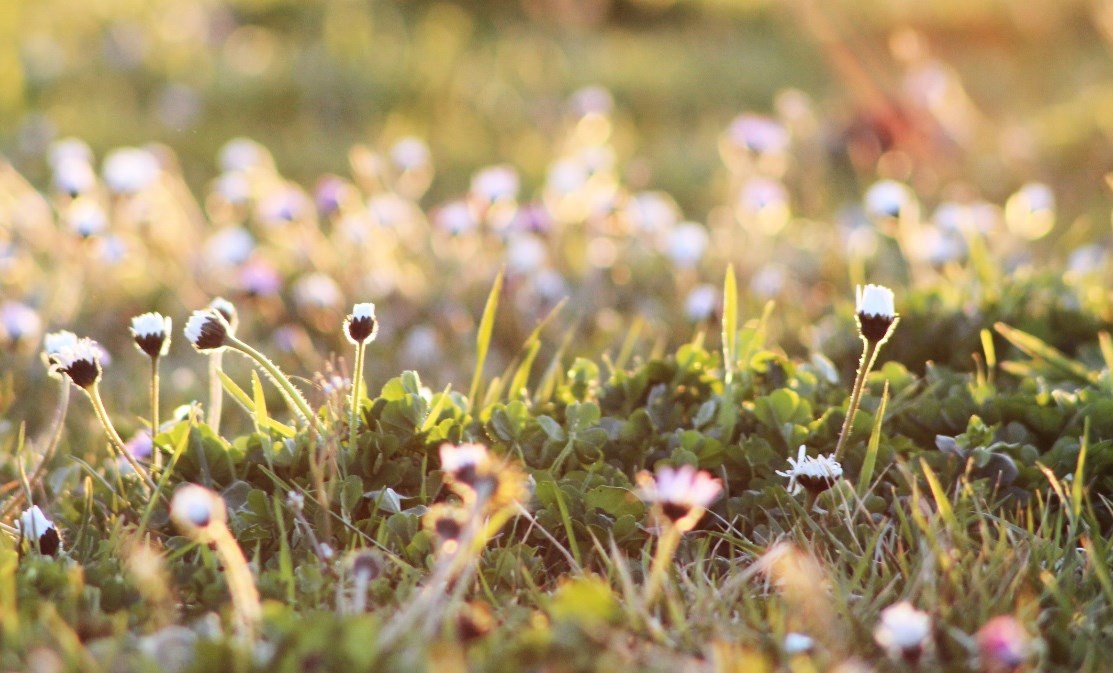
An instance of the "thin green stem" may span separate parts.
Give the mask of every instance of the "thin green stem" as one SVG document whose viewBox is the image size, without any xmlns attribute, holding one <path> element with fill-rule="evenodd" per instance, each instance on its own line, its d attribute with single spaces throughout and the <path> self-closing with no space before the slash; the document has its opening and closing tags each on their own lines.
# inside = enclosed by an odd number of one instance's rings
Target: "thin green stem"
<svg viewBox="0 0 1113 673">
<path fill-rule="evenodd" d="M 651 607 L 663 583 L 683 533 L 670 522 L 665 524 L 665 530 L 658 540 L 657 547 L 652 563 L 649 577 L 645 587 L 644 604 L 647 610 Z"/>
<path fill-rule="evenodd" d="M 159 418 L 159 357 L 151 357 L 151 381 L 150 386 L 151 422 L 152 462 L 156 470 L 162 467 L 162 458 L 157 446 L 155 444 L 155 438 L 158 434 L 160 425 Z"/>
<path fill-rule="evenodd" d="M 358 343 L 356 347 L 356 354 L 352 378 L 351 401 L 348 450 L 353 453 L 356 447 L 357 431 L 359 411 L 361 407 L 361 385 L 363 376 L 364 360 L 366 343 Z"/>
<path fill-rule="evenodd" d="M 222 370 L 223 351 L 216 351 L 209 356 L 209 397 L 208 424 L 215 433 L 219 434 L 222 411 L 223 387 L 219 374 Z"/>
<path fill-rule="evenodd" d="M 311 410 L 306 400 L 274 363 L 260 352 L 232 335 L 228 335 L 227 340 L 230 345 L 255 361 L 271 378 L 275 383 L 285 394 L 293 410 L 306 422 L 316 422 L 316 416 Z"/>
<path fill-rule="evenodd" d="M 262 619 L 259 593 L 243 552 L 226 526 L 222 524 L 214 524 L 215 529 L 212 533 L 212 540 L 215 544 L 216 551 L 222 562 L 241 636 L 247 644 L 254 643 L 256 637 L 258 624 Z"/>
<path fill-rule="evenodd" d="M 96 415 L 102 424 L 109 439 L 109 444 L 114 448 L 118 455 L 124 458 L 143 482 L 146 494 L 149 498 L 157 487 L 146 469 L 142 467 L 126 448 L 125 444 L 113 426 L 103 403 L 99 390 L 99 383 L 93 383 L 92 385 L 84 389 L 90 399 Z"/>
<path fill-rule="evenodd" d="M 880 348 L 881 342 L 875 344 L 863 337 L 864 346 L 847 411 L 834 453 L 836 460 L 840 457 L 850 434 L 853 421 L 856 415 L 869 371 L 872 367 Z"/>
</svg>

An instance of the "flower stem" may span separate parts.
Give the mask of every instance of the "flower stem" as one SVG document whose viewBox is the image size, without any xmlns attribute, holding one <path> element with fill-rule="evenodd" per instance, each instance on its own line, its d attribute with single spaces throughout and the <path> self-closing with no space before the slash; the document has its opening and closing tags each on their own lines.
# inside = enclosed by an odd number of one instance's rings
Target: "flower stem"
<svg viewBox="0 0 1113 673">
<path fill-rule="evenodd" d="M 226 526 L 221 524 L 212 526 L 211 537 L 223 565 L 241 637 L 247 643 L 254 643 L 258 624 L 261 619 L 260 597 L 252 575 L 242 551 Z"/>
<path fill-rule="evenodd" d="M 223 386 L 219 375 L 222 370 L 223 351 L 216 351 L 209 356 L 209 397 L 208 424 L 213 431 L 218 434 L 221 420 L 222 410 Z"/>
<path fill-rule="evenodd" d="M 672 561 L 681 538 L 681 531 L 670 522 L 665 524 L 664 533 L 659 537 L 655 554 L 652 563 L 648 580 L 645 587 L 644 604 L 647 610 L 651 607 L 660 589 L 667 574 L 669 565 Z"/>
<path fill-rule="evenodd" d="M 835 459 L 840 458 L 851 431 L 853 421 L 858 410 L 868 374 L 873 365 L 882 342 L 874 343 L 863 337 L 862 339 L 864 346 L 845 419 L 835 449 Z"/>
<path fill-rule="evenodd" d="M 301 394 L 273 362 L 260 352 L 234 336 L 227 335 L 227 343 L 255 361 L 271 378 L 284 393 L 292 409 L 308 423 L 316 420 L 316 416 L 311 410 L 307 402 Z"/>
<path fill-rule="evenodd" d="M 349 452 L 354 452 L 356 447 L 357 433 L 357 424 L 361 402 L 361 386 L 363 374 L 366 343 L 357 343 L 356 348 L 356 354 L 352 378 L 351 399 L 351 407 L 349 425 L 349 437 L 348 448 Z"/>
<path fill-rule="evenodd" d="M 157 487 L 146 469 L 142 467 L 126 447 L 123 441 L 112 424 L 104 405 L 99 390 L 99 383 L 94 383 L 89 387 L 84 389 L 90 399 L 96 415 L 102 424 L 109 439 L 109 445 L 113 447 L 119 456 L 123 457 L 142 480 L 146 494 L 149 498 Z"/>
<path fill-rule="evenodd" d="M 151 408 L 151 441 L 152 461 L 153 465 L 156 469 L 160 469 L 162 465 L 162 458 L 157 446 L 155 444 L 155 438 L 158 434 L 160 425 L 159 418 L 159 357 L 151 357 L 151 381 L 150 386 Z"/>
</svg>

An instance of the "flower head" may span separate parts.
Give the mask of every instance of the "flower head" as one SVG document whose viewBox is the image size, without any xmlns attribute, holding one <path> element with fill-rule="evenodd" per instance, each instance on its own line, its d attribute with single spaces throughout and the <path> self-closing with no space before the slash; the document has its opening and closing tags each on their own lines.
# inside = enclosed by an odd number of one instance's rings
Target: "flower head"
<svg viewBox="0 0 1113 673">
<path fill-rule="evenodd" d="M 203 531 L 213 524 L 223 524 L 226 519 L 226 508 L 221 497 L 211 490 L 196 484 L 186 484 L 176 491 L 171 502 L 170 515 L 177 525 L 189 534 L 196 534 Z"/>
<path fill-rule="evenodd" d="M 490 480 L 493 474 L 492 463 L 486 446 L 475 443 L 467 443 L 459 445 L 445 443 L 440 446 L 439 452 L 442 468 L 453 483 L 461 484 L 473 490 L 478 490 L 485 482 Z"/>
<path fill-rule="evenodd" d="M 800 445 L 796 459 L 789 458 L 790 469 L 786 471 L 777 471 L 776 474 L 790 479 L 788 487 L 791 493 L 798 493 L 801 487 L 814 494 L 820 493 L 832 487 L 843 474 L 842 465 L 831 455 L 823 455 L 812 457 L 806 455 L 806 446 Z"/>
<path fill-rule="evenodd" d="M 666 466 L 658 468 L 655 476 L 646 471 L 640 472 L 637 476 L 640 497 L 647 502 L 654 504 L 661 515 L 683 532 L 691 530 L 702 516 L 707 507 L 718 498 L 722 488 L 721 480 L 712 477 L 707 471 L 696 469 L 688 464 L 677 468 Z"/>
<path fill-rule="evenodd" d="M 68 377 L 76 386 L 87 389 L 98 381 L 102 373 L 101 364 L 101 349 L 94 341 L 88 338 L 80 338 L 73 343 L 60 348 L 57 352 L 48 355 L 52 368 Z"/>
<path fill-rule="evenodd" d="M 932 626 L 930 615 L 917 609 L 910 602 L 902 601 L 886 608 L 881 612 L 878 625 L 874 629 L 875 640 L 894 658 L 902 658 L 913 663 L 919 660 L 926 642 L 931 634 Z"/>
<path fill-rule="evenodd" d="M 194 311 L 188 320 L 183 333 L 197 351 L 214 351 L 225 347 L 230 330 L 228 322 L 218 310 L 210 308 Z"/>
<path fill-rule="evenodd" d="M 37 311 L 20 302 L 10 301 L 0 304 L 0 342 L 10 348 L 16 348 L 20 349 L 37 341 L 42 329 L 42 323 Z"/>
<path fill-rule="evenodd" d="M 344 331 L 347 338 L 354 344 L 363 344 L 372 341 L 377 337 L 378 325 L 375 315 L 375 305 L 371 303 L 359 303 L 354 305 L 352 313 L 344 320 Z"/>
<path fill-rule="evenodd" d="M 892 290 L 886 287 L 871 284 L 864 287 L 860 286 L 856 287 L 856 315 L 859 325 L 860 332 L 864 338 L 873 343 L 878 343 L 887 338 L 897 318 L 894 306 L 894 295 Z"/>
<path fill-rule="evenodd" d="M 170 345 L 170 335 L 172 327 L 172 319 L 155 312 L 151 312 L 132 317 L 130 331 L 139 350 L 152 358 L 156 358 L 167 355 Z"/>
<path fill-rule="evenodd" d="M 465 501 L 484 503 L 489 508 L 494 509 L 528 499 L 529 494 L 526 488 L 527 479 L 520 469 L 512 463 L 497 462 L 491 458 L 486 446 L 475 443 L 456 445 L 445 443 L 440 448 L 441 466 L 445 473 L 448 486 Z"/>
<path fill-rule="evenodd" d="M 33 506 L 23 512 L 19 519 L 18 525 L 21 538 L 29 541 L 33 547 L 37 548 L 40 553 L 47 556 L 55 556 L 61 547 L 61 539 L 54 524 L 47 518 L 38 506 Z"/>
<path fill-rule="evenodd" d="M 215 297 L 210 303 L 208 307 L 218 312 L 224 319 L 227 325 L 230 334 L 234 334 L 238 326 L 238 313 L 233 303 L 222 297 Z"/>
<path fill-rule="evenodd" d="M 1010 615 L 1001 615 L 988 621 L 977 633 L 976 637 L 983 667 L 987 672 L 1004 673 L 1014 671 L 1027 661 L 1031 653 L 1031 638 L 1026 630 L 1016 618 Z"/>
<path fill-rule="evenodd" d="M 430 508 L 423 518 L 423 525 L 429 531 L 435 534 L 441 543 L 441 549 L 446 553 L 451 554 L 457 547 L 465 529 L 471 520 L 468 512 L 462 508 L 452 506 L 442 503 L 437 503 Z"/>
</svg>

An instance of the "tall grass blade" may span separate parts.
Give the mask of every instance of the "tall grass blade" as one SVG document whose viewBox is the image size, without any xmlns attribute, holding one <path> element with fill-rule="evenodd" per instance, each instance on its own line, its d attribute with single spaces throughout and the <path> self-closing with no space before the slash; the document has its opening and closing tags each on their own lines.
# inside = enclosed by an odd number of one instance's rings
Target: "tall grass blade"
<svg viewBox="0 0 1113 673">
<path fill-rule="evenodd" d="M 500 270 L 496 277 L 492 288 L 488 296 L 477 333 L 477 356 L 475 368 L 469 390 L 469 403 L 474 413 L 478 392 L 481 384 L 483 370 L 493 331 L 495 315 L 497 310 L 503 282 L 503 271 Z"/>
</svg>

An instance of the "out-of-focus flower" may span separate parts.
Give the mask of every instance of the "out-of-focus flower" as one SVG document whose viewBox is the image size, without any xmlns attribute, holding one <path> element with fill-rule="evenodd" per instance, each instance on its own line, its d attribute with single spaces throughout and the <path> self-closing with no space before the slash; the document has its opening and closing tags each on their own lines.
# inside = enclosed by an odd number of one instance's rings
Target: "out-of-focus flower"
<svg viewBox="0 0 1113 673">
<path fill-rule="evenodd" d="M 425 529 L 435 534 L 440 541 L 442 551 L 447 554 L 453 554 L 458 546 L 461 537 L 470 522 L 469 513 L 464 509 L 442 503 L 432 505 L 423 517 L 422 522 Z"/>
<path fill-rule="evenodd" d="M 789 458 L 790 469 L 786 471 L 776 471 L 776 474 L 789 479 L 788 488 L 792 494 L 798 493 L 801 487 L 807 490 L 814 495 L 831 488 L 843 473 L 841 464 L 831 456 L 823 455 L 812 457 L 806 455 L 806 446 L 800 445 L 796 459 Z"/>
<path fill-rule="evenodd" d="M 54 167 L 52 181 L 54 188 L 73 197 L 90 192 L 96 184 L 96 174 L 91 164 L 87 159 L 75 157 L 67 157 L 60 160 Z"/>
<path fill-rule="evenodd" d="M 152 455 L 153 449 L 153 441 L 149 430 L 145 428 L 134 433 L 125 444 L 125 449 L 134 457 L 138 459 L 147 459 Z M 130 467 L 126 461 L 120 461 L 126 466 Z"/>
<path fill-rule="evenodd" d="M 225 266 L 236 266 L 245 262 L 250 256 L 255 248 L 255 240 L 248 231 L 241 226 L 222 228 L 207 239 L 204 245 L 204 253 L 203 257 L 206 261 Z"/>
<path fill-rule="evenodd" d="M 736 148 L 758 155 L 776 154 L 784 153 L 788 148 L 790 140 L 790 134 L 780 123 L 770 117 L 749 113 L 745 113 L 736 117 L 731 123 L 727 131 L 727 137 Z"/>
<path fill-rule="evenodd" d="M 520 186 L 520 181 L 517 171 L 510 165 L 496 165 L 481 170 L 472 177 L 469 196 L 483 208 L 500 201 L 512 201 L 517 198 Z"/>
<path fill-rule="evenodd" d="M 751 291 L 758 297 L 767 299 L 772 298 L 781 293 L 785 286 L 788 278 L 788 273 L 782 264 L 775 262 L 770 262 L 758 269 L 751 278 L 749 285 Z"/>
<path fill-rule="evenodd" d="M 548 257 L 548 250 L 543 241 L 534 235 L 522 233 L 512 235 L 507 245 L 506 256 L 507 268 L 509 272 L 520 274 L 528 274 L 544 265 Z"/>
<path fill-rule="evenodd" d="M 229 203 L 235 205 L 241 205 L 247 203 L 252 195 L 251 181 L 244 172 L 225 172 L 217 177 L 213 184 L 213 188 L 218 195 L 222 197 Z"/>
<path fill-rule="evenodd" d="M 161 168 L 155 155 L 146 149 L 138 148 L 119 148 L 109 153 L 105 158 L 103 168 L 105 182 L 112 191 L 122 194 L 131 194 L 139 192 L 151 186 L 159 178 Z"/>
<path fill-rule="evenodd" d="M 261 197 L 258 206 L 258 217 L 261 223 L 266 226 L 273 227 L 300 220 L 308 214 L 310 209 L 310 201 L 304 192 L 298 187 L 292 184 L 285 184 L 269 190 Z"/>
<path fill-rule="evenodd" d="M 434 212 L 433 221 L 438 228 L 454 236 L 462 234 L 475 228 L 477 223 L 467 203 L 461 200 L 456 200 L 443 205 Z"/>
<path fill-rule="evenodd" d="M 57 170 L 61 163 L 71 160 L 83 161 L 87 164 L 92 164 L 94 156 L 92 150 L 86 142 L 77 138 L 69 137 L 52 142 L 48 150 L 48 162 L 53 169 Z"/>
<path fill-rule="evenodd" d="M 917 203 L 915 195 L 907 185 L 891 180 L 883 180 L 873 184 L 867 191 L 864 198 L 865 209 L 870 216 L 880 218 L 898 218 Z"/>
<path fill-rule="evenodd" d="M 690 531 L 702 517 L 705 511 L 720 495 L 722 488 L 721 481 L 702 470 L 697 470 L 688 464 L 677 468 L 663 466 L 658 468 L 655 475 L 643 470 L 636 476 L 639 497 L 656 507 L 661 515 L 681 532 Z"/>
<path fill-rule="evenodd" d="M 272 296 L 278 294 L 282 285 L 282 278 L 275 266 L 261 257 L 251 260 L 242 266 L 237 275 L 237 284 L 240 291 L 249 296 L 256 297 Z"/>
<path fill-rule="evenodd" d="M 1007 200 L 1005 207 L 1005 222 L 1011 232 L 1027 240 L 1036 240 L 1048 234 L 1054 226 L 1056 214 L 1054 194 L 1047 185 L 1040 183 L 1028 183 L 1023 186 Z"/>
<path fill-rule="evenodd" d="M 814 639 L 804 634 L 793 632 L 789 632 L 785 637 L 782 646 L 786 654 L 790 656 L 807 652 L 811 650 L 815 644 Z"/>
<path fill-rule="evenodd" d="M 226 520 L 226 507 L 221 497 L 212 491 L 202 486 L 194 484 L 185 484 L 176 491 L 171 501 L 170 516 L 180 528 L 193 534 L 212 525 L 223 525 Z"/>
<path fill-rule="evenodd" d="M 1032 638 L 1020 622 L 1013 615 L 1000 615 L 986 622 L 976 634 L 982 668 L 988 673 L 1011 673 L 1021 667 L 1032 655 Z"/>
<path fill-rule="evenodd" d="M 317 272 L 302 277 L 294 285 L 292 290 L 295 303 L 300 309 L 335 309 L 341 305 L 343 298 L 340 288 L 332 278 L 322 273 Z"/>
<path fill-rule="evenodd" d="M 930 615 L 917 609 L 909 602 L 903 601 L 885 608 L 880 614 L 879 621 L 873 632 L 875 639 L 893 659 L 902 659 L 914 665 L 921 657 L 932 630 L 932 621 Z"/>
<path fill-rule="evenodd" d="M 713 314 L 718 303 L 718 289 L 712 284 L 701 284 L 691 290 L 685 300 L 684 309 L 686 317 L 692 322 L 699 322 L 709 319 Z"/>
<path fill-rule="evenodd" d="M 680 216 L 680 211 L 674 199 L 665 192 L 647 191 L 637 193 L 631 196 L 625 205 L 623 212 L 634 231 L 647 234 L 657 234 L 668 231 L 676 225 Z"/>
<path fill-rule="evenodd" d="M 244 172 L 259 168 L 273 166 L 273 160 L 269 152 L 264 146 L 248 138 L 238 137 L 230 140 L 220 149 L 218 159 L 220 167 L 227 172 L 239 171 Z"/>
<path fill-rule="evenodd" d="M 664 244 L 664 254 L 679 268 L 690 268 L 696 266 L 704 256 L 709 242 L 709 238 L 706 228 L 699 223 L 691 222 L 685 222 L 675 227 L 668 235 Z"/>
<path fill-rule="evenodd" d="M 61 538 L 56 528 L 37 505 L 33 505 L 22 513 L 19 518 L 18 525 L 21 539 L 29 542 L 33 548 L 38 550 L 44 556 L 56 556 L 61 547 Z"/>
<path fill-rule="evenodd" d="M 412 136 L 400 138 L 391 148 L 390 155 L 392 160 L 397 167 L 404 171 L 416 170 L 427 167 L 431 161 L 431 154 L 428 146 L 422 139 Z"/>
<path fill-rule="evenodd" d="M 106 229 L 108 224 L 108 218 L 100 204 L 91 198 L 79 197 L 69 204 L 65 211 L 65 219 L 70 229 L 83 238 L 87 238 L 100 233 Z"/>
<path fill-rule="evenodd" d="M 325 216 L 329 216 L 341 210 L 345 203 L 356 198 L 355 188 L 341 177 L 334 175 L 325 175 L 318 180 L 314 191 L 314 199 L 318 212 Z"/>
<path fill-rule="evenodd" d="M 0 344 L 9 349 L 19 350 L 37 343 L 42 331 L 42 323 L 41 319 L 36 311 L 23 303 L 14 301 L 7 301 L 0 305 Z"/>
<path fill-rule="evenodd" d="M 790 218 L 789 199 L 787 190 L 779 180 L 762 177 L 755 177 L 746 181 L 739 194 L 737 205 L 737 213 L 741 222 L 746 223 L 754 222 L 765 235 L 773 235 L 780 231 Z"/>
<path fill-rule="evenodd" d="M 171 341 L 170 336 L 172 324 L 171 318 L 155 312 L 150 312 L 133 317 L 131 321 L 130 330 L 137 347 L 142 352 L 152 358 L 158 358 L 168 353 Z"/>
<path fill-rule="evenodd" d="M 78 343 L 78 338 L 76 334 L 67 330 L 60 330 L 62 331 L 48 333 L 45 335 L 43 343 L 44 354 L 50 358 L 65 348 L 74 346 Z"/>
<path fill-rule="evenodd" d="M 589 114 L 608 115 L 613 111 L 614 101 L 609 91 L 602 86 L 592 85 L 580 89 L 573 93 L 569 100 L 570 107 L 576 116 L 585 116 Z"/>
</svg>

